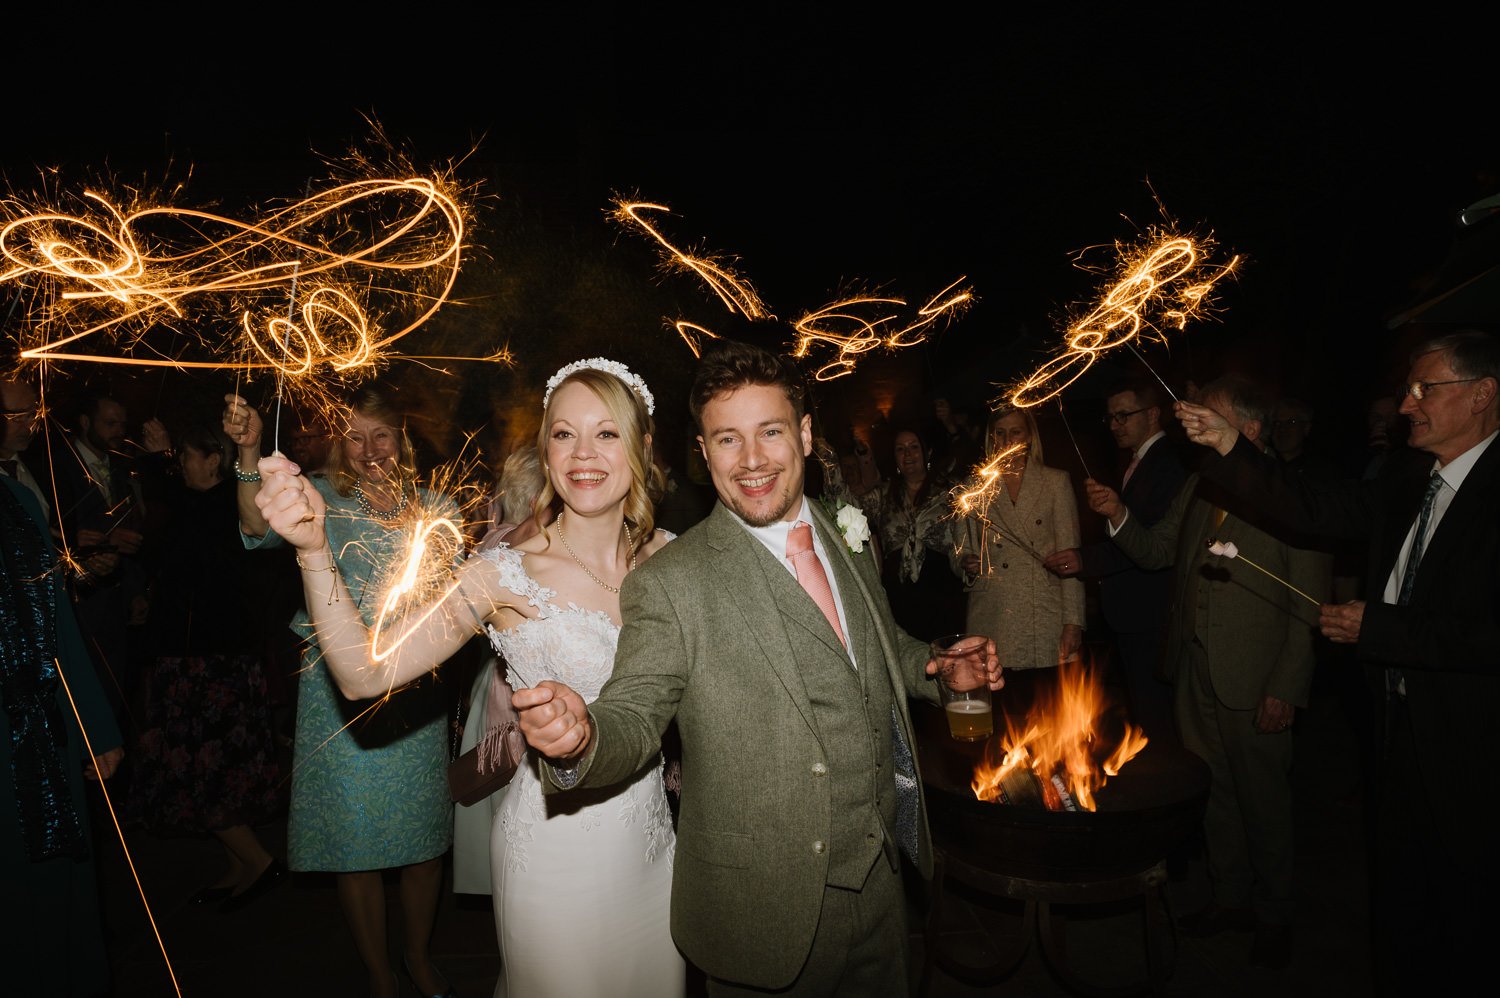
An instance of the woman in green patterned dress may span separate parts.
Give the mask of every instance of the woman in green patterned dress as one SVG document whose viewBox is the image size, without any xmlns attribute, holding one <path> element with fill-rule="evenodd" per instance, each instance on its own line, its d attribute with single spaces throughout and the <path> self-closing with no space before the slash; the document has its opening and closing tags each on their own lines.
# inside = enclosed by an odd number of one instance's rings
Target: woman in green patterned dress
<svg viewBox="0 0 1500 998">
<path fill-rule="evenodd" d="M 430 961 L 429 945 L 441 884 L 441 859 L 451 843 L 452 813 L 445 777 L 447 738 L 444 710 L 426 685 L 407 687 L 384 701 L 349 702 L 333 686 L 305 610 L 292 620 L 292 629 L 308 640 L 300 676 L 288 834 L 288 859 L 292 871 L 335 872 L 341 904 L 369 975 L 370 995 L 394 997 L 396 983 L 388 956 L 382 870 L 400 867 L 405 930 L 404 967 L 422 995 L 443 995 L 450 990 Z M 396 563 L 403 546 L 403 525 L 408 509 L 457 518 L 456 505 L 412 486 L 413 454 L 401 418 L 380 388 L 366 385 L 351 396 L 347 423 L 326 475 L 313 480 L 328 506 L 325 528 L 340 573 L 367 626 L 373 624 L 380 601 L 381 573 Z M 252 548 L 283 543 L 262 518 L 254 502 L 259 476 L 253 472 L 261 453 L 261 420 L 242 398 L 227 395 L 224 427 L 238 447 L 239 508 L 245 544 Z"/>
</svg>

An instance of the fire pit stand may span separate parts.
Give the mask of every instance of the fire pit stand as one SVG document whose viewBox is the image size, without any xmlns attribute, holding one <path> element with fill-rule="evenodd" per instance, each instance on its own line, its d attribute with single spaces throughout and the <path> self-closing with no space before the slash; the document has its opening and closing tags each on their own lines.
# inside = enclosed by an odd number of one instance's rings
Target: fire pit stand
<svg viewBox="0 0 1500 998">
<path fill-rule="evenodd" d="M 1164 861 L 1139 873 L 1100 881 L 1073 883 L 1046 881 L 1004 875 L 962 863 L 938 849 L 934 858 L 933 899 L 924 930 L 925 942 L 921 992 L 925 994 L 933 964 L 951 976 L 972 985 L 996 984 L 1013 974 L 1028 952 L 1034 934 L 1051 971 L 1070 991 L 1087 996 L 1120 996 L 1160 992 L 1170 974 L 1176 947 L 1175 929 L 1165 893 L 1161 890 L 1167 879 Z M 1054 917 L 1053 905 L 1096 904 L 1140 898 L 1148 978 L 1143 984 L 1119 987 L 1103 987 L 1081 980 L 1071 969 L 1067 956 L 1065 920 Z M 957 881 L 991 895 L 1024 901 L 1023 926 L 1014 946 L 991 963 L 976 966 L 959 960 L 942 946 L 938 929 L 941 925 L 946 881 L 950 873 Z M 1164 927 L 1172 946 L 1164 955 L 1158 937 Z"/>
<path fill-rule="evenodd" d="M 1058 812 L 976 799 L 971 786 L 974 767 L 982 758 L 984 746 L 952 740 L 942 711 L 934 706 L 914 705 L 913 713 L 934 847 L 935 871 L 932 906 L 925 927 L 924 990 L 934 963 L 955 978 L 977 985 L 993 984 L 1010 975 L 1023 959 L 1035 934 L 1049 967 L 1066 988 L 1083 995 L 1119 996 L 1159 990 L 1170 974 L 1176 947 L 1175 929 L 1164 891 L 1166 857 L 1199 828 L 1207 801 L 1209 776 L 1203 761 L 1179 748 L 1152 743 L 1097 792 L 1097 811 Z M 1147 970 L 1146 981 L 1106 988 L 1079 979 L 1068 966 L 1065 924 L 1053 906 L 1114 903 L 1136 899 L 1141 903 Z M 958 883 L 990 896 L 1024 902 L 1023 930 L 1012 950 L 984 967 L 966 964 L 944 948 L 939 935 L 946 888 Z M 999 709 L 1016 718 L 1024 717 L 1036 688 L 1052 677 L 1010 673 Z"/>
</svg>

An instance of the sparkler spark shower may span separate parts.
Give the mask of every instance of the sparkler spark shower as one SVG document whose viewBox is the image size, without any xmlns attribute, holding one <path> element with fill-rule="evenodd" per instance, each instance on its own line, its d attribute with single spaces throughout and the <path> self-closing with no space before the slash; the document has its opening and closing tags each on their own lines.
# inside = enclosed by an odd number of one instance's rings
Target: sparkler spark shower
<svg viewBox="0 0 1500 998">
<path fill-rule="evenodd" d="M 976 299 L 971 289 L 959 287 L 966 278 L 960 277 L 913 312 L 905 299 L 873 293 L 852 295 L 801 316 L 794 324 L 795 336 L 791 356 L 806 359 L 817 344 L 834 347 L 836 357 L 818 368 L 813 377 L 823 382 L 852 373 L 860 355 L 878 348 L 896 350 L 924 342 L 930 329 L 961 314 Z M 646 212 L 670 212 L 666 205 L 616 197 L 610 216 L 619 224 L 640 229 L 661 246 L 667 269 L 695 273 L 730 311 L 753 321 L 776 318 L 748 281 L 732 270 L 724 257 L 691 254 L 676 247 L 642 215 Z M 672 325 L 697 358 L 705 339 L 719 338 L 714 332 L 696 323 L 680 319 Z"/>
<path fill-rule="evenodd" d="M 1219 281 L 1234 273 L 1241 259 L 1237 255 L 1221 266 L 1208 262 L 1216 245 L 1210 237 L 1195 238 L 1172 231 L 1152 228 L 1136 247 L 1116 243 L 1113 277 L 1097 304 L 1069 325 L 1064 335 L 1064 350 L 995 401 L 1021 408 L 1036 406 L 1058 396 L 1093 364 L 1104 351 L 1143 339 L 1165 340 L 1168 329 L 1183 330 L 1189 321 L 1212 312 L 1211 290 Z"/>
<path fill-rule="evenodd" d="M 459 191 L 443 177 L 410 176 L 341 182 L 252 221 L 186 208 L 154 204 L 139 195 L 128 204 L 96 191 L 84 191 L 74 211 L 26 208 L 13 199 L 6 203 L 8 217 L 0 227 L 0 282 L 22 282 L 42 288 L 20 357 L 37 362 L 67 361 L 189 368 L 271 369 L 304 383 L 324 367 L 336 373 L 371 367 L 382 351 L 425 323 L 448 298 L 458 273 L 466 221 Z M 228 349 L 210 329 L 239 328 L 238 342 Z M 198 341 L 208 359 L 186 359 L 183 341 Z M 167 327 L 171 337 L 152 334 L 156 327 Z"/>
</svg>

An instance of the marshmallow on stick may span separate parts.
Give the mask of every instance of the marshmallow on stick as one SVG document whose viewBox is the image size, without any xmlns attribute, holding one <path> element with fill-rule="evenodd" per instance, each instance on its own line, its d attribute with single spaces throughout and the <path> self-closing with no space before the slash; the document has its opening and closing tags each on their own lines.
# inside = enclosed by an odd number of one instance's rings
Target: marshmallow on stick
<svg viewBox="0 0 1500 998">
<path fill-rule="evenodd" d="M 1231 541 L 1220 541 L 1216 539 L 1211 539 L 1206 543 L 1210 554 L 1228 559 L 1241 561 L 1279 583 L 1316 606 L 1322 605 L 1318 601 L 1287 581 L 1274 574 L 1247 557 L 1240 555 L 1237 546 Z"/>
</svg>

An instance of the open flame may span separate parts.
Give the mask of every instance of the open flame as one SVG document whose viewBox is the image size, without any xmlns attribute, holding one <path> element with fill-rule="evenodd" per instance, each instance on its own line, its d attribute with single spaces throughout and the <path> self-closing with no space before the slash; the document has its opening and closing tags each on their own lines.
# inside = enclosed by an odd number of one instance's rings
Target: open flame
<svg viewBox="0 0 1500 998">
<path fill-rule="evenodd" d="M 977 798 L 988 801 L 1005 800 L 1036 793 L 1037 788 L 1046 807 L 1051 810 L 1067 809 L 1067 797 L 1080 809 L 1096 811 L 1095 793 L 1149 742 L 1141 728 L 1127 722 L 1122 740 L 1111 750 L 1102 744 L 1097 725 L 1109 705 L 1097 667 L 1076 660 L 1059 665 L 1057 686 L 1041 688 L 1021 727 L 1006 717 L 1004 734 L 987 742 L 982 760 L 976 766 L 971 785 Z"/>
</svg>

